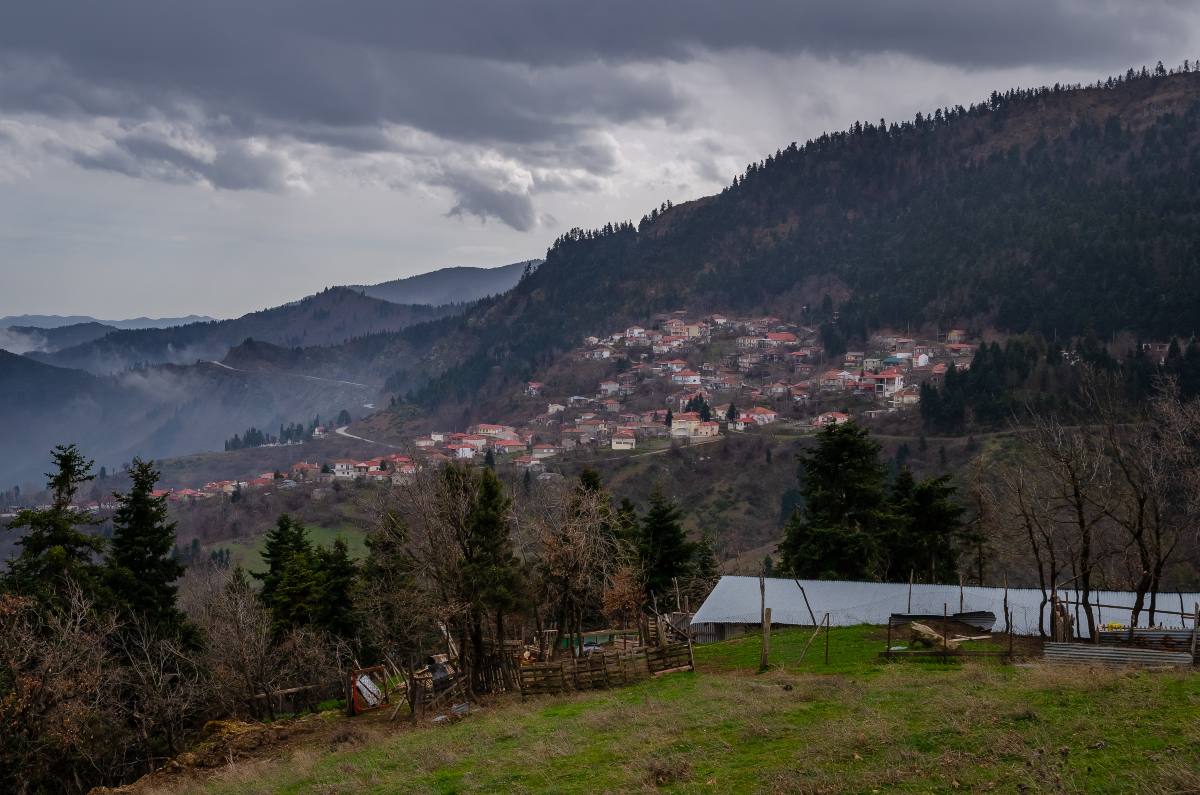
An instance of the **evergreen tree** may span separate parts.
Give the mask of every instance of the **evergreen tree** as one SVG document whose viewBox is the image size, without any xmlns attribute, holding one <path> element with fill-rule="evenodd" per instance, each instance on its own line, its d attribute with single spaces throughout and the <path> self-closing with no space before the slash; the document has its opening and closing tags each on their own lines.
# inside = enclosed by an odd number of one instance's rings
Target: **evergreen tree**
<svg viewBox="0 0 1200 795">
<path fill-rule="evenodd" d="M 738 418 L 738 410 L 734 403 L 731 401 L 725 415 L 725 419 L 729 422 L 735 422 Z"/>
<path fill-rule="evenodd" d="M 490 448 L 485 453 L 484 464 L 488 469 L 495 470 L 496 462 L 493 450 Z"/>
<path fill-rule="evenodd" d="M 113 535 L 107 561 L 107 578 L 109 586 L 118 604 L 130 613 L 143 616 L 165 636 L 177 636 L 185 627 L 185 618 L 176 605 L 177 581 L 183 574 L 185 567 L 169 555 L 175 543 L 175 523 L 168 519 L 166 496 L 153 495 L 160 476 L 151 462 L 135 458 L 130 471 L 131 487 L 128 494 L 115 494 L 118 506 L 113 518 Z"/>
<path fill-rule="evenodd" d="M 266 536 L 262 558 L 267 567 L 266 571 L 250 573 L 253 577 L 262 583 L 260 597 L 266 605 L 273 608 L 275 594 L 281 582 L 290 559 L 294 556 L 311 557 L 312 549 L 304 525 L 286 513 L 279 516 L 275 525 Z"/>
<path fill-rule="evenodd" d="M 96 559 L 105 548 L 104 539 L 79 529 L 97 524 L 89 514 L 76 508 L 73 503 L 81 485 L 92 480 L 92 462 L 84 458 L 75 445 L 57 446 L 52 455 L 56 470 L 47 474 L 51 503 L 49 507 L 21 510 L 8 526 L 10 530 L 26 529 L 24 536 L 16 542 L 21 551 L 10 564 L 5 587 L 50 603 L 61 597 L 69 582 L 74 583 L 93 599 L 104 599 L 107 595 L 103 583 L 103 569 Z"/>
<path fill-rule="evenodd" d="M 662 491 L 660 486 L 656 486 L 651 496 L 649 509 L 641 521 L 637 549 L 645 578 L 647 593 L 663 595 L 671 588 L 673 578 L 686 575 L 690 571 L 694 545 L 687 541 L 680 519 L 681 511 Z"/>
<path fill-rule="evenodd" d="M 797 577 L 865 579 L 875 572 L 880 534 L 887 529 L 890 519 L 885 504 L 885 469 L 878 460 L 879 446 L 869 438 L 866 430 L 851 422 L 825 427 L 818 436 L 818 445 L 801 456 L 800 475 L 803 506 L 795 511 L 785 527 L 785 539 L 779 546 L 781 569 Z"/>
<path fill-rule="evenodd" d="M 355 612 L 354 593 L 358 568 L 350 556 L 345 540 L 340 535 L 329 548 L 322 547 L 317 550 L 318 583 L 318 595 L 314 619 L 316 625 L 333 634 L 348 638 L 356 636 L 358 623 Z"/>
<path fill-rule="evenodd" d="M 895 519 L 892 532 L 887 539 L 886 554 L 889 565 L 883 576 L 900 581 L 912 572 L 920 580 L 937 583 L 952 583 L 958 576 L 958 542 L 962 533 L 963 508 L 954 501 L 955 488 L 949 484 L 949 476 L 930 478 L 917 482 L 906 468 L 900 472 L 891 489 L 890 501 Z"/>
<path fill-rule="evenodd" d="M 673 414 L 672 409 L 668 408 L 665 418 L 665 424 L 667 428 L 671 428 L 673 421 Z"/>
</svg>

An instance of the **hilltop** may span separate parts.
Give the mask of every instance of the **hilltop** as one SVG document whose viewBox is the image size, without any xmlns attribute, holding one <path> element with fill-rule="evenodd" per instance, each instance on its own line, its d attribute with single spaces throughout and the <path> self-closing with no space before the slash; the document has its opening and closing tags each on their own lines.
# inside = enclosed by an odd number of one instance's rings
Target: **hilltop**
<svg viewBox="0 0 1200 795">
<path fill-rule="evenodd" d="M 416 304 L 438 306 L 453 304 L 469 303 L 486 297 L 503 293 L 515 286 L 526 270 L 536 268 L 542 261 L 534 259 L 496 267 L 449 267 L 410 277 L 369 285 L 354 285 L 349 288 L 375 298 L 401 304 Z"/>
</svg>

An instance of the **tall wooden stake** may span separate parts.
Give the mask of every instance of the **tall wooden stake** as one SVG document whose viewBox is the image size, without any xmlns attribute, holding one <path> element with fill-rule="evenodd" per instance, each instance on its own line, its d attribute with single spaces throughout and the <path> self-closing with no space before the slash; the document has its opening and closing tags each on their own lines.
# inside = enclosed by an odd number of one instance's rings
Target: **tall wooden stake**
<svg viewBox="0 0 1200 795">
<path fill-rule="evenodd" d="M 1008 606 L 1008 589 L 1007 574 L 1005 571 L 1004 578 L 1004 584 L 1003 607 L 1006 624 L 1006 628 L 1011 634 L 1011 625 Z"/>
<path fill-rule="evenodd" d="M 766 671 L 768 667 L 770 638 L 771 616 L 771 608 L 767 607 L 763 612 L 762 635 L 762 645 L 760 665 L 760 671 Z"/>
<path fill-rule="evenodd" d="M 964 583 L 963 576 L 964 575 L 960 574 L 960 607 L 959 611 L 960 613 L 964 612 L 964 596 L 963 589 Z"/>
<path fill-rule="evenodd" d="M 914 576 L 914 570 L 910 568 L 910 576 L 908 584 L 908 588 L 907 613 L 911 614 L 912 610 L 912 592 Z"/>
</svg>

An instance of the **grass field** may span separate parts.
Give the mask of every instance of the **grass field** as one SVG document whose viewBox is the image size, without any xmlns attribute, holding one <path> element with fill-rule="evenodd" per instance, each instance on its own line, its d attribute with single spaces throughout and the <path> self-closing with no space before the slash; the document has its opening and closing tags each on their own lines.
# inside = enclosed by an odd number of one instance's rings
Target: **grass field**
<svg viewBox="0 0 1200 795">
<path fill-rule="evenodd" d="M 264 568 L 261 556 L 266 535 L 258 535 L 253 537 L 215 543 L 205 548 L 205 552 L 219 548 L 229 548 L 232 563 L 250 571 L 257 571 Z M 331 528 L 316 526 L 307 526 L 308 538 L 316 546 L 331 546 L 338 535 L 345 539 L 350 555 L 356 559 L 362 559 L 366 557 L 365 533 L 361 530 L 353 527 Z"/>
<path fill-rule="evenodd" d="M 698 672 L 670 675 L 623 689 L 536 700 L 503 699 L 452 725 L 416 726 L 336 719 L 338 728 L 319 742 L 289 748 L 281 757 L 237 763 L 185 791 L 221 793 L 496 792 L 620 792 L 654 790 L 677 792 L 1196 792 L 1200 784 L 1200 676 L 1190 671 L 1143 672 L 974 661 L 964 663 L 880 662 L 876 655 L 883 645 L 877 628 L 834 629 L 827 666 L 818 640 L 802 665 L 794 664 L 809 633 L 793 630 L 773 634 L 771 671 L 756 675 L 760 641 L 748 638 L 696 648 Z"/>
</svg>

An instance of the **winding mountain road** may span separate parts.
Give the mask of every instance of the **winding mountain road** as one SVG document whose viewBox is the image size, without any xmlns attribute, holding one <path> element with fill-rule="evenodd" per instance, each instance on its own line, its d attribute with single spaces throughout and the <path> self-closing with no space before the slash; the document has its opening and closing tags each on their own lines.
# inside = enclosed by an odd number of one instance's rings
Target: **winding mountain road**
<svg viewBox="0 0 1200 795">
<path fill-rule="evenodd" d="M 327 378 L 303 374 L 280 371 L 255 371 L 236 368 L 222 362 L 208 359 L 207 363 L 231 371 L 249 374 L 278 375 L 287 376 L 330 383 L 353 386 L 376 390 L 382 388 L 378 385 L 373 385 L 345 380 Z"/>
</svg>

